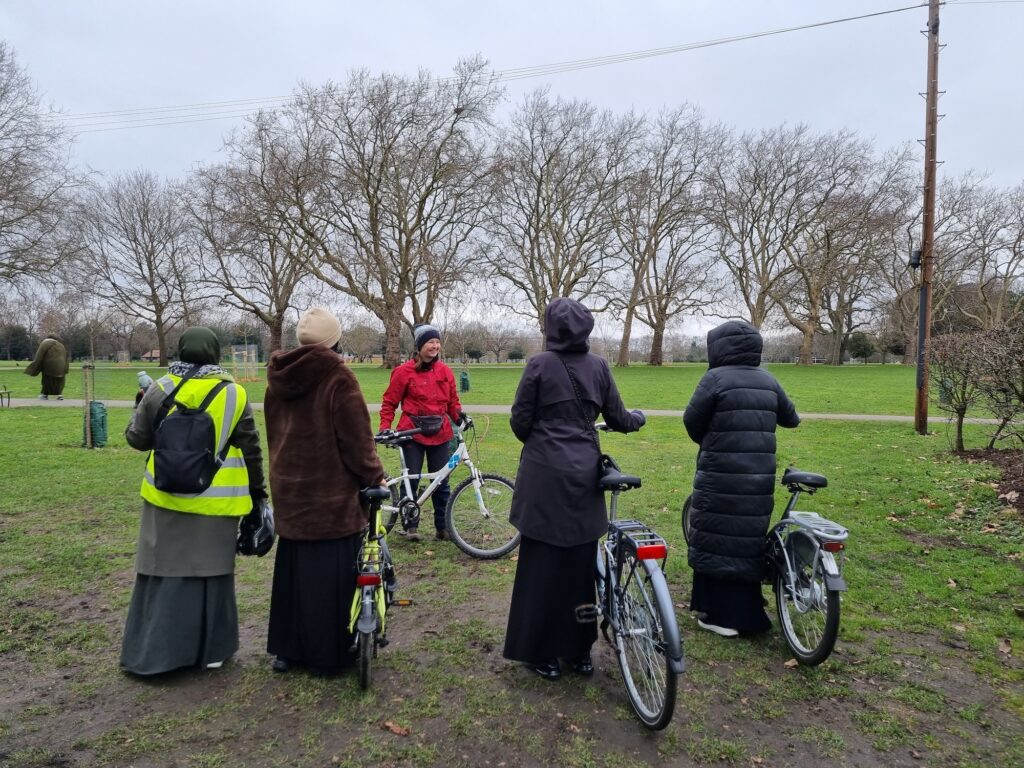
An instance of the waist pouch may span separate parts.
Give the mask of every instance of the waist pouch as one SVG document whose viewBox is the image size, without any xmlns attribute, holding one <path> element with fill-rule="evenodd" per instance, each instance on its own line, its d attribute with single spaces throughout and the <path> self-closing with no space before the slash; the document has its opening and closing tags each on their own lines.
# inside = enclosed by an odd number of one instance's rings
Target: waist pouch
<svg viewBox="0 0 1024 768">
<path fill-rule="evenodd" d="M 421 429 L 424 436 L 432 436 L 441 431 L 443 424 L 444 416 L 434 415 L 410 415 L 410 418 L 416 428 Z"/>
</svg>

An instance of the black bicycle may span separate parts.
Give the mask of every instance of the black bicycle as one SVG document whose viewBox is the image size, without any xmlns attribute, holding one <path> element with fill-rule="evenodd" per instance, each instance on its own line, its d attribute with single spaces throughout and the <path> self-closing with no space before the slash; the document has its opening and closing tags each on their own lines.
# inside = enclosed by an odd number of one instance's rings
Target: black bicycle
<svg viewBox="0 0 1024 768">
<path fill-rule="evenodd" d="M 813 494 L 818 490 L 827 486 L 827 477 L 787 467 L 780 481 L 792 494 L 780 520 L 766 533 L 767 573 L 765 581 L 773 586 L 782 635 L 799 663 L 812 666 L 820 664 L 831 654 L 838 636 L 841 607 L 840 593 L 847 589 L 842 573 L 843 560 L 848 532 L 846 528 L 815 513 L 798 511 L 794 508 L 801 493 Z M 684 537 L 689 544 L 693 533 L 691 519 L 691 497 L 684 502 L 682 513 L 682 526 Z"/>
</svg>

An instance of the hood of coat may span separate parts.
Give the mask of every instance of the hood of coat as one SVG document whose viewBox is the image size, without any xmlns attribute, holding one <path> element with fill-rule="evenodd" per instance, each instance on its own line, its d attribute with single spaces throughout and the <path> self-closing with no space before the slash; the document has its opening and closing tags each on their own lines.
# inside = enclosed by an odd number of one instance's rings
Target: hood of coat
<svg viewBox="0 0 1024 768">
<path fill-rule="evenodd" d="M 763 343 L 761 335 L 756 327 L 745 321 L 729 321 L 709 331 L 707 338 L 709 368 L 734 365 L 760 366 Z"/>
<path fill-rule="evenodd" d="M 338 354 L 321 344 L 309 344 L 287 351 L 278 351 L 273 354 L 268 365 L 268 390 L 275 396 L 285 400 L 297 399 L 316 389 L 332 370 L 343 364 Z"/>
<path fill-rule="evenodd" d="M 557 352 L 589 352 L 589 336 L 594 326 L 594 320 L 591 311 L 578 301 L 568 298 L 555 298 L 548 306 L 545 313 L 545 328 L 546 350 Z"/>
</svg>

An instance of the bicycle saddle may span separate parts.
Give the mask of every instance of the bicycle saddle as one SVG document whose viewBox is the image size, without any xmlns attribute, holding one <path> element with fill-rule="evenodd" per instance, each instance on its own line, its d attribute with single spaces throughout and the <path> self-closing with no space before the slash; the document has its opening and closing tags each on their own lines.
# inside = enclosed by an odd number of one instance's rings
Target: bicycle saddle
<svg viewBox="0 0 1024 768">
<path fill-rule="evenodd" d="M 375 499 L 381 499 L 381 500 L 390 498 L 391 492 L 389 488 L 385 487 L 374 487 L 370 488 L 365 488 L 360 490 L 360 496 L 367 501 Z"/>
<path fill-rule="evenodd" d="M 797 484 L 813 488 L 822 488 L 827 487 L 827 478 L 822 475 L 808 472 L 804 472 L 793 468 L 786 468 L 781 479 L 781 484 L 788 486 L 793 484 Z"/>
<path fill-rule="evenodd" d="M 604 491 L 623 491 L 628 489 L 641 487 L 642 482 L 640 478 L 636 476 L 623 474 L 617 468 L 605 467 L 604 471 L 599 480 L 599 486 Z"/>
</svg>

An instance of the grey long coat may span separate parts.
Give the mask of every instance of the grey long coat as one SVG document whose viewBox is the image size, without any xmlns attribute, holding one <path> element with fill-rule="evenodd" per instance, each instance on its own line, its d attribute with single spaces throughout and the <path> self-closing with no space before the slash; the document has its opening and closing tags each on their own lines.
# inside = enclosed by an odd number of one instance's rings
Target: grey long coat
<svg viewBox="0 0 1024 768">
<path fill-rule="evenodd" d="M 523 444 L 509 519 L 525 536 L 558 546 L 569 547 L 595 541 L 605 533 L 608 523 L 604 495 L 597 489 L 599 452 L 594 440 L 593 422 L 599 412 L 611 428 L 624 433 L 638 430 L 644 422 L 643 415 L 626 411 L 606 360 L 590 353 L 588 339 L 594 323 L 590 310 L 578 302 L 562 298 L 553 300 L 547 309 L 545 323 L 547 350 L 531 358 L 525 368 L 512 407 L 511 428 Z M 574 373 L 584 404 L 586 418 L 582 413 L 561 358 Z"/>
<path fill-rule="evenodd" d="M 688 562 L 695 571 L 735 581 L 760 581 L 764 572 L 764 539 L 773 509 L 776 472 L 776 426 L 796 427 L 800 420 L 794 406 L 772 374 L 759 367 L 763 340 L 756 328 L 745 322 L 731 320 L 708 333 L 709 370 L 704 374 L 684 413 L 684 424 L 691 439 L 700 445 L 692 498 L 691 521 L 694 531 L 688 551 Z"/>
</svg>

